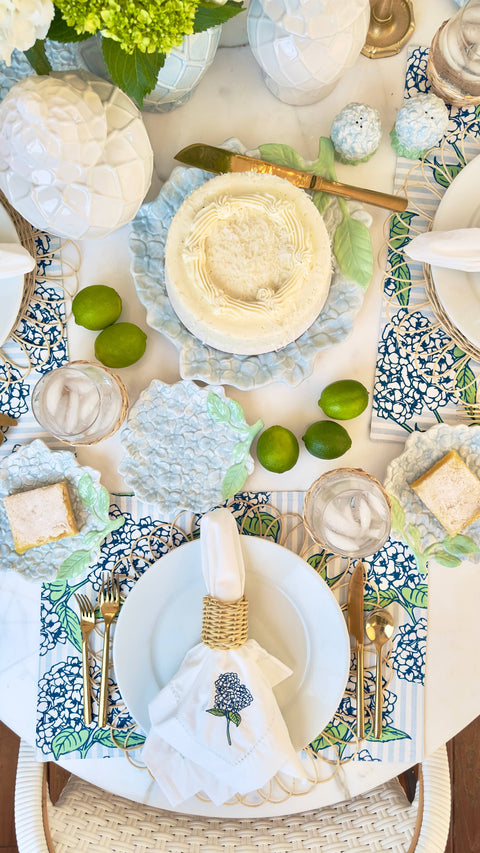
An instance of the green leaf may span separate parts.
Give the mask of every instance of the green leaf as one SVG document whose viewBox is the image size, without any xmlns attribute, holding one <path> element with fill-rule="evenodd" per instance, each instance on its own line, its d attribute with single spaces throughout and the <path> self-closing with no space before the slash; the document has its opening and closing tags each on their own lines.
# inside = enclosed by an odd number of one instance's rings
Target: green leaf
<svg viewBox="0 0 480 853">
<path fill-rule="evenodd" d="M 261 536 L 265 537 L 268 530 L 268 537 L 277 541 L 280 531 L 280 522 L 273 516 L 266 512 L 256 512 L 245 517 L 242 522 L 242 532 L 249 535 Z"/>
<path fill-rule="evenodd" d="M 233 425 L 238 427 L 242 429 L 248 429 L 245 418 L 243 409 L 239 402 L 232 399 L 228 399 L 227 403 L 230 413 L 230 420 Z"/>
<path fill-rule="evenodd" d="M 404 600 L 415 607 L 427 609 L 428 603 L 428 588 L 427 584 L 419 584 L 417 587 L 413 589 L 409 587 L 403 587 L 401 592 Z"/>
<path fill-rule="evenodd" d="M 276 164 L 294 168 L 305 171 L 306 167 L 303 159 L 294 149 L 287 145 L 271 143 L 258 146 L 262 159 Z"/>
<path fill-rule="evenodd" d="M 104 538 L 104 531 L 100 531 L 94 530 L 95 531 L 90 531 L 83 536 L 82 540 L 82 544 L 87 551 L 88 549 L 91 555 L 91 550 L 92 550 L 98 546 Z"/>
<path fill-rule="evenodd" d="M 393 529 L 397 531 L 402 532 L 404 528 L 405 524 L 405 514 L 403 508 L 398 500 L 395 496 L 390 494 L 389 496 L 391 504 L 391 524 Z"/>
<path fill-rule="evenodd" d="M 91 557 L 91 551 L 80 550 L 75 552 L 65 559 L 61 565 L 57 573 L 57 579 L 71 578 L 76 576 L 87 569 L 90 565 Z"/>
<path fill-rule="evenodd" d="M 458 535 L 445 537 L 442 543 L 443 548 L 449 553 L 461 558 L 479 552 L 479 545 L 470 537 L 464 534 L 456 534 Z"/>
<path fill-rule="evenodd" d="M 329 723 L 320 735 L 312 741 L 310 745 L 314 752 L 317 752 L 332 746 L 332 739 L 336 745 L 350 740 L 354 737 L 345 723 L 341 722 L 337 724 Z"/>
<path fill-rule="evenodd" d="M 360 285 L 365 290 L 370 283 L 373 273 L 373 254 L 369 230 L 365 224 L 346 214 L 336 229 L 333 240 L 333 248 L 336 259 L 342 272 L 348 277 Z"/>
<path fill-rule="evenodd" d="M 457 567 L 461 565 L 461 560 L 455 556 L 442 550 L 433 552 L 430 556 L 433 558 L 441 565 L 447 567 Z"/>
<path fill-rule="evenodd" d="M 317 208 L 322 216 L 325 212 L 332 199 L 330 195 L 324 192 L 316 191 L 312 193 L 312 200 L 314 204 Z"/>
<path fill-rule="evenodd" d="M 239 726 L 241 722 L 241 718 L 240 714 L 236 711 L 228 711 L 226 717 L 238 727 Z"/>
<path fill-rule="evenodd" d="M 194 33 L 199 33 L 211 27 L 225 23 L 240 12 L 244 11 L 245 9 L 241 2 L 234 2 L 234 0 L 228 0 L 224 5 L 220 5 L 212 3 L 200 3 L 196 10 L 194 22 Z"/>
<path fill-rule="evenodd" d="M 32 47 L 24 51 L 24 54 L 35 72 L 39 75 L 48 75 L 52 70 L 51 66 L 45 51 L 45 39 L 37 39 Z"/>
<path fill-rule="evenodd" d="M 466 364 L 457 371 L 456 378 L 456 383 L 459 390 L 459 395 L 464 403 L 471 404 L 476 404 L 477 390 L 476 376 L 467 362 Z"/>
<path fill-rule="evenodd" d="M 228 712 L 227 712 L 223 709 L 216 708 L 212 708 L 207 710 L 207 713 L 211 714 L 214 716 L 223 717 L 227 716 Z"/>
<path fill-rule="evenodd" d="M 56 734 L 52 741 L 51 746 L 52 751 L 56 759 L 64 755 L 80 749 L 88 739 L 91 731 L 85 727 L 76 732 L 72 727 L 67 727 Z"/>
<path fill-rule="evenodd" d="M 411 288 L 411 275 L 408 265 L 403 260 L 403 256 L 393 252 L 389 257 L 390 267 L 389 275 L 394 285 L 395 294 L 400 305 L 405 306 L 409 305 L 409 300 Z"/>
<path fill-rule="evenodd" d="M 382 730 L 381 740 L 386 742 L 387 741 L 391 741 L 403 739 L 411 739 L 411 736 L 404 732 L 392 726 L 385 726 Z M 368 740 L 374 740 L 369 735 Z"/>
<path fill-rule="evenodd" d="M 383 590 L 379 590 L 371 593 L 365 593 L 365 602 L 380 606 L 381 607 L 386 607 L 399 599 L 397 591 L 393 588 Z"/>
<path fill-rule="evenodd" d="M 420 540 L 421 536 L 420 532 L 417 527 L 412 524 L 408 524 L 405 529 L 405 533 L 409 543 L 413 546 L 414 550 L 419 550 L 420 546 Z"/>
<path fill-rule="evenodd" d="M 313 173 L 331 180 L 337 180 L 335 165 L 335 153 L 333 144 L 330 138 L 326 137 L 320 137 L 319 140 L 318 157 L 312 167 Z"/>
<path fill-rule="evenodd" d="M 55 13 L 47 34 L 48 39 L 64 43 L 83 41 L 91 37 L 93 33 L 86 33 L 78 34 L 74 28 L 69 26 L 64 19 L 60 10 L 55 6 Z"/>
<path fill-rule="evenodd" d="M 214 422 L 221 423 L 228 423 L 230 416 L 230 411 L 226 402 L 213 392 L 209 392 L 207 396 L 206 407 L 208 415 Z"/>
<path fill-rule="evenodd" d="M 228 468 L 222 483 L 222 498 L 225 500 L 231 497 L 239 491 L 240 491 L 243 486 L 248 475 L 248 471 L 244 463 L 238 462 Z"/>
<path fill-rule="evenodd" d="M 106 729 L 95 729 L 91 742 L 99 743 L 107 748 L 124 748 L 127 742 L 127 748 L 136 748 L 142 745 L 145 741 L 145 735 L 140 734 L 133 731 L 119 731 L 115 730 L 112 735 L 110 728 Z"/>
<path fill-rule="evenodd" d="M 462 164 L 458 164 L 454 165 L 444 165 L 442 169 L 434 168 L 433 173 L 434 178 L 437 183 L 441 186 L 447 188 L 449 187 L 453 179 L 458 175 L 462 168 Z M 447 176 L 450 175 L 450 178 Z"/>
<path fill-rule="evenodd" d="M 165 59 L 165 53 L 143 53 L 137 47 L 132 54 L 128 54 L 120 47 L 119 43 L 110 38 L 102 38 L 102 51 L 104 59 L 113 82 L 136 102 L 141 109 L 145 95 L 152 91 L 155 87 L 160 69 L 164 66 Z"/>
<path fill-rule="evenodd" d="M 113 746 L 124 749 L 125 748 L 137 748 L 143 745 L 146 739 L 145 735 L 136 732 L 128 731 L 120 731 L 114 730 L 113 737 L 110 737 L 111 745 L 113 740 Z"/>
<path fill-rule="evenodd" d="M 103 516 L 108 519 L 109 510 L 110 506 L 110 495 L 108 491 L 101 485 L 98 492 L 97 490 L 97 513 Z"/>
<path fill-rule="evenodd" d="M 85 507 L 91 509 L 96 506 L 97 498 L 97 493 L 92 478 L 88 473 L 84 473 L 80 478 L 77 485 L 77 489 L 80 499 Z"/>
<path fill-rule="evenodd" d="M 319 554 L 314 554 L 308 557 L 307 561 L 310 566 L 316 571 L 325 579 L 326 567 L 326 552 L 324 551 Z"/>
<path fill-rule="evenodd" d="M 54 603 L 58 601 L 65 595 L 67 588 L 67 580 L 57 580 L 51 583 L 46 583 L 45 586 L 48 590 L 48 595 L 51 602 Z"/>
<path fill-rule="evenodd" d="M 79 620 L 77 616 L 69 606 L 67 602 L 59 602 L 56 606 L 55 611 L 64 630 L 67 636 L 67 638 L 78 651 L 81 651 L 82 647 L 82 640 Z"/>
</svg>

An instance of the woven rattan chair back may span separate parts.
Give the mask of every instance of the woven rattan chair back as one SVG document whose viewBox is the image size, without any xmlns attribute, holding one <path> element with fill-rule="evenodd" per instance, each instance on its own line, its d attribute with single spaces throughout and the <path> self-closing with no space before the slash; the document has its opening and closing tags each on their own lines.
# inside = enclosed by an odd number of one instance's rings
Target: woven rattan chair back
<svg viewBox="0 0 480 853">
<path fill-rule="evenodd" d="M 281 853 L 371 853 L 376 850 L 394 853 L 444 853 L 449 827 L 450 803 L 450 783 L 446 750 L 442 748 L 423 764 L 414 801 L 409 803 L 399 782 L 395 779 L 349 801 L 320 809 L 281 817 L 259 818 L 253 813 L 251 818 L 239 820 L 188 816 L 141 805 L 106 792 L 72 776 L 56 805 L 52 805 L 46 792 L 45 774 L 41 765 L 35 762 L 34 751 L 23 742 L 20 748 L 16 790 L 16 827 L 19 853 L 143 853 Z"/>
</svg>

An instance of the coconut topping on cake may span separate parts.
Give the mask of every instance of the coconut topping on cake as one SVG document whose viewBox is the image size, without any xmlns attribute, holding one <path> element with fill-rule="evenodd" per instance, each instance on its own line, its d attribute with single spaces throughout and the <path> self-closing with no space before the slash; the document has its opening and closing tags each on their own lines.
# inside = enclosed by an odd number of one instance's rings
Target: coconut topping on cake
<svg viewBox="0 0 480 853">
<path fill-rule="evenodd" d="M 240 354 L 255 354 L 279 349 L 299 337 L 316 319 L 328 295 L 331 273 L 331 254 L 329 238 L 323 219 L 306 193 L 281 178 L 255 173 L 238 173 L 218 176 L 194 191 L 183 203 L 172 221 L 166 244 L 166 287 L 172 306 L 183 323 L 196 337 L 216 348 Z"/>
</svg>

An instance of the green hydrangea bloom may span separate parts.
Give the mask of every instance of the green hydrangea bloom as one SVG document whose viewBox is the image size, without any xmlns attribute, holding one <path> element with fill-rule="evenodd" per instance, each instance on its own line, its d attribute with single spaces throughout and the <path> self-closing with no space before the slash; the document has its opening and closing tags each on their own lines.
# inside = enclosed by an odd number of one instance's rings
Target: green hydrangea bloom
<svg viewBox="0 0 480 853">
<path fill-rule="evenodd" d="M 174 47 L 180 45 L 185 35 L 193 33 L 195 15 L 199 0 L 127 0 L 121 4 L 114 0 L 57 0 L 55 4 L 61 12 L 67 24 L 72 27 L 80 34 L 94 34 L 100 32 L 102 36 L 117 41 L 125 52 L 131 54 L 137 49 L 145 53 L 167 53 Z"/>
</svg>

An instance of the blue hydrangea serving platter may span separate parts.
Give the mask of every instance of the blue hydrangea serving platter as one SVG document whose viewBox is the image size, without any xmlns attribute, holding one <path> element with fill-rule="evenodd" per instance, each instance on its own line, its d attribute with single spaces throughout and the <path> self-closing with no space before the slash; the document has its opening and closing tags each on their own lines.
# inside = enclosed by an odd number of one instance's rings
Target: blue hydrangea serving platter
<svg viewBox="0 0 480 853">
<path fill-rule="evenodd" d="M 354 319 L 363 304 L 364 288 L 344 275 L 335 261 L 329 295 L 319 316 L 305 333 L 294 342 L 275 352 L 244 356 L 221 352 L 203 343 L 188 331 L 174 312 L 167 294 L 165 282 L 165 245 L 171 221 L 186 197 L 195 189 L 214 176 L 210 173 L 194 168 L 176 167 L 163 186 L 156 200 L 143 205 L 133 221 L 130 240 L 131 268 L 138 296 L 147 309 L 147 322 L 153 328 L 163 333 L 179 350 L 180 375 L 186 379 L 198 379 L 208 383 L 226 383 L 245 390 L 260 387 L 274 381 L 284 381 L 295 386 L 312 373 L 314 361 L 319 351 L 344 340 L 352 328 Z M 322 213 L 331 239 L 342 216 L 332 204 Z M 359 204 L 349 202 L 347 206 L 352 218 L 370 226 L 371 217 Z M 260 157 L 260 150 L 248 151 L 237 138 L 224 142 L 223 147 L 253 156 Z"/>
<path fill-rule="evenodd" d="M 264 424 L 260 419 L 252 427 L 246 423 L 242 408 L 238 402 L 227 397 L 223 386 L 208 386 L 200 388 L 194 381 L 184 380 L 170 385 L 159 380 L 153 380 L 130 410 L 126 424 L 120 433 L 124 455 L 119 464 L 119 471 L 126 483 L 139 498 L 154 504 L 168 516 L 173 512 L 184 509 L 202 512 L 240 491 L 254 467 L 254 461 L 249 452 L 252 441 Z"/>
</svg>

